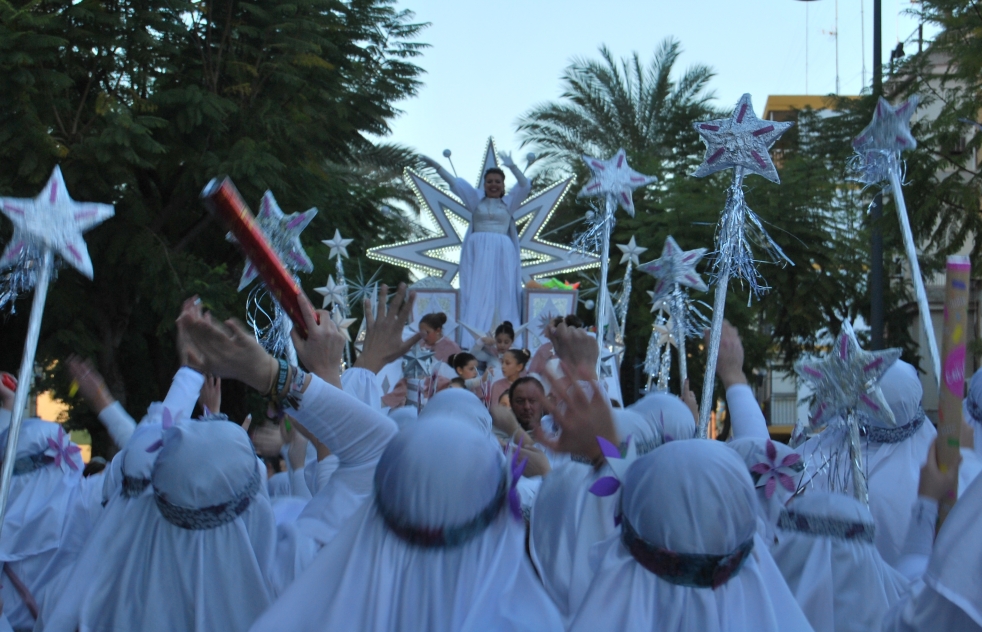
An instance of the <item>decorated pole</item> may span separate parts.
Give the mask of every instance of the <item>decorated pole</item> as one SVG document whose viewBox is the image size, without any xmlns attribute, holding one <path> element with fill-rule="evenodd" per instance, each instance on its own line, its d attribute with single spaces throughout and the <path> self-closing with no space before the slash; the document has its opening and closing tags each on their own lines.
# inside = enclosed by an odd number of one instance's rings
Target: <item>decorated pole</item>
<svg viewBox="0 0 982 632">
<path fill-rule="evenodd" d="M 349 309 L 347 289 L 347 282 L 345 277 L 342 258 L 348 258 L 347 246 L 352 243 L 354 239 L 346 239 L 342 237 L 338 229 L 336 229 L 333 238 L 329 240 L 322 240 L 322 243 L 330 248 L 330 257 L 336 260 L 336 272 L 338 280 L 338 288 L 344 292 L 337 292 L 333 301 L 336 309 L 341 311 L 335 319 L 346 319 L 349 314 Z M 351 366 L 350 344 L 345 345 L 345 357 L 347 366 Z M 325 295 L 325 307 L 328 299 Z"/>
<path fill-rule="evenodd" d="M 677 315 L 674 321 L 674 332 L 678 357 L 680 381 L 680 391 L 684 388 L 684 384 L 688 378 L 687 367 L 687 358 L 685 341 L 687 337 L 687 327 L 684 320 L 687 316 L 688 308 L 686 304 L 686 299 L 679 283 L 675 283 L 671 298 L 672 312 Z"/>
<path fill-rule="evenodd" d="M 902 174 L 901 151 L 916 149 L 917 143 L 910 131 L 910 121 L 920 99 L 916 95 L 896 107 L 880 96 L 872 121 L 852 142 L 856 153 L 850 168 L 859 173 L 857 179 L 868 186 L 886 184 L 893 194 L 915 292 L 922 328 L 928 343 L 928 349 L 935 377 L 940 387 L 942 381 L 941 358 L 938 348 L 924 282 L 920 271 L 915 242 L 911 229 L 902 188 Z"/>
<path fill-rule="evenodd" d="M 619 263 L 626 264 L 626 269 L 621 291 L 616 307 L 618 311 L 618 318 L 620 322 L 620 331 L 622 335 L 626 330 L 627 320 L 629 309 L 629 303 L 632 290 L 632 273 L 634 267 L 640 265 L 639 255 L 646 251 L 648 248 L 638 246 L 635 240 L 635 236 L 632 235 L 628 244 L 617 244 L 617 248 L 623 253 Z"/>
<path fill-rule="evenodd" d="M 756 269 L 756 260 L 749 243 L 755 241 L 763 247 L 773 259 L 792 263 L 765 231 L 758 217 L 744 202 L 743 187 L 744 176 L 755 173 L 779 184 L 779 177 L 768 152 L 777 140 L 793 123 L 759 120 L 754 112 L 749 94 L 744 94 L 737 103 L 730 118 L 693 124 L 707 148 L 705 159 L 694 175 L 702 177 L 730 168 L 735 170 L 732 184 L 728 191 L 727 200 L 718 225 L 714 262 L 715 292 L 714 309 L 697 432 L 697 437 L 706 438 L 712 409 L 716 366 L 729 281 L 731 277 L 741 278 L 748 283 L 752 295 L 758 296 L 768 289 L 763 283 Z"/>
<path fill-rule="evenodd" d="M 616 205 L 610 194 L 605 197 L 604 218 L 602 226 L 601 261 L 596 308 L 597 338 L 598 344 L 602 349 L 606 343 L 606 331 L 609 325 L 607 311 L 610 300 L 608 282 L 610 247 L 610 239 Z M 597 372 L 599 376 L 602 369 L 601 353 L 597 360 Z"/>
<path fill-rule="evenodd" d="M 82 234 L 114 215 L 113 205 L 75 202 L 69 195 L 60 168 L 56 166 L 50 178 L 39 195 L 34 199 L 0 198 L 0 210 L 14 223 L 14 234 L 0 261 L 0 269 L 14 267 L 11 274 L 21 278 L 16 284 L 19 288 L 34 287 L 34 294 L 22 358 L 0 478 L 0 529 L 6 512 L 19 438 L 31 384 L 31 379 L 50 280 L 54 267 L 54 254 L 58 255 L 89 279 L 93 278 L 93 267 Z"/>
<path fill-rule="evenodd" d="M 945 286 L 944 323 L 942 343 L 943 371 L 940 394 L 938 436 L 936 447 L 938 463 L 942 472 L 958 469 L 960 457 L 960 438 L 963 421 L 962 403 L 964 392 L 966 345 L 970 325 L 968 321 L 968 309 L 971 265 L 967 256 L 949 256 L 947 260 Z M 954 489 L 939 504 L 938 526 L 939 530 L 957 498 L 958 480 L 956 476 Z"/>
</svg>

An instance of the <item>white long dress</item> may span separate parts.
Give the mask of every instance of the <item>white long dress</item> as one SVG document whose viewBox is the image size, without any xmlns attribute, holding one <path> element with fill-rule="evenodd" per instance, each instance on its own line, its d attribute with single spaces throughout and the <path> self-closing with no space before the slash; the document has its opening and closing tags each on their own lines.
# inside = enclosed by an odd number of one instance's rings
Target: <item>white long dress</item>
<svg viewBox="0 0 982 632">
<path fill-rule="evenodd" d="M 444 177 L 472 214 L 471 224 L 463 242 L 459 268 L 460 288 L 460 321 L 479 331 L 487 331 L 504 321 L 510 321 L 516 328 L 521 322 L 521 259 L 513 214 L 529 194 L 531 186 L 518 169 L 510 168 L 518 181 L 503 198 L 487 198 L 482 191 L 475 189 L 464 179 L 451 177 L 443 171 Z M 469 349 L 474 342 L 470 334 L 464 330 L 461 346 Z"/>
</svg>

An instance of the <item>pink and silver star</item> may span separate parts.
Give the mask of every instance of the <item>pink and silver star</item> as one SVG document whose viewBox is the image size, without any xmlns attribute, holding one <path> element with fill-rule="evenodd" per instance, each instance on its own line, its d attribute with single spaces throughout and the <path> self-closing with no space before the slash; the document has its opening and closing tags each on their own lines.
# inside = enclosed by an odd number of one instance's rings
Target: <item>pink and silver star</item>
<svg viewBox="0 0 982 632">
<path fill-rule="evenodd" d="M 621 148 L 613 157 L 605 161 L 584 155 L 582 158 L 590 170 L 592 177 L 580 191 L 577 197 L 611 197 L 617 200 L 620 206 L 631 216 L 635 216 L 635 209 L 632 196 L 633 191 L 638 188 L 655 182 L 657 178 L 641 174 L 631 169 L 627 162 L 625 149 Z"/>
<path fill-rule="evenodd" d="M 894 348 L 881 351 L 866 351 L 860 348 L 854 337 L 843 331 L 835 341 L 833 349 L 824 357 L 799 360 L 795 365 L 795 372 L 808 383 L 814 393 L 814 404 L 810 411 L 809 419 L 812 427 L 818 430 L 836 417 L 846 418 L 849 412 L 854 412 L 868 419 L 877 419 L 895 426 L 894 416 L 877 382 L 890 367 L 901 356 L 901 349 Z"/>
<path fill-rule="evenodd" d="M 779 177 L 769 154 L 769 150 L 781 135 L 792 126 L 793 122 L 762 121 L 755 115 L 749 94 L 744 94 L 737 103 L 733 113 L 729 118 L 697 123 L 693 124 L 707 148 L 704 161 L 693 175 L 703 177 L 722 170 L 741 167 L 749 172 L 756 173 L 776 183 L 780 182 Z"/>
<path fill-rule="evenodd" d="M 301 245 L 299 236 L 319 211 L 315 207 L 301 213 L 284 215 L 271 192 L 267 191 L 263 197 L 257 219 L 261 230 L 266 236 L 272 248 L 288 270 L 309 273 L 313 271 L 313 264 Z M 248 258 L 238 288 L 239 292 L 249 285 L 259 274 L 258 268 Z M 231 242 L 233 238 L 230 232 L 227 237 Z"/>
<path fill-rule="evenodd" d="M 656 285 L 652 297 L 653 303 L 670 293 L 675 283 L 687 286 L 702 292 L 708 291 L 708 287 L 695 268 L 706 252 L 706 248 L 700 248 L 684 252 L 670 235 L 666 240 L 660 258 L 638 266 L 638 269 L 656 278 Z"/>
<path fill-rule="evenodd" d="M 114 206 L 106 204 L 77 202 L 69 196 L 60 168 L 56 166 L 45 186 L 36 198 L 0 198 L 0 210 L 12 221 L 14 228 L 13 236 L 0 259 L 0 269 L 8 267 L 15 263 L 24 249 L 32 247 L 49 248 L 90 280 L 93 276 L 93 266 L 82 234 L 114 215 Z"/>
<path fill-rule="evenodd" d="M 859 152 L 872 151 L 895 152 L 916 148 L 917 143 L 910 131 L 910 120 L 919 103 L 919 97 L 915 95 L 895 108 L 884 98 L 880 97 L 871 122 L 853 141 L 854 148 Z"/>
<path fill-rule="evenodd" d="M 347 298 L 348 290 L 347 285 L 343 283 L 339 284 L 335 283 L 332 275 L 329 276 L 326 286 L 315 288 L 315 291 L 324 297 L 323 304 L 323 308 L 327 308 L 330 304 L 339 305 L 347 305 Z"/>
<path fill-rule="evenodd" d="M 369 249 L 367 254 L 369 258 L 412 270 L 421 276 L 436 276 L 451 284 L 457 276 L 462 245 L 473 215 L 456 196 L 407 168 L 403 177 L 417 196 L 422 214 L 437 228 L 426 237 Z M 524 282 L 539 277 L 548 277 L 599 266 L 599 257 L 544 239 L 545 227 L 564 198 L 572 182 L 572 178 L 551 185 L 525 200 L 514 213 L 518 234 L 522 275 Z M 499 166 L 494 140 L 489 138 L 482 167 L 476 183 L 477 187 L 483 186 L 483 174 L 487 168 Z"/>
<path fill-rule="evenodd" d="M 322 240 L 322 243 L 330 248 L 330 258 L 340 257 L 347 258 L 349 257 L 346 247 L 354 241 L 353 239 L 343 239 L 338 229 L 336 229 L 333 239 L 327 240 Z"/>
<path fill-rule="evenodd" d="M 630 262 L 635 266 L 639 266 L 639 255 L 646 251 L 648 248 L 637 246 L 634 235 L 632 235 L 628 243 L 629 244 L 616 244 L 617 248 L 623 253 L 620 261 L 621 265 Z"/>
</svg>

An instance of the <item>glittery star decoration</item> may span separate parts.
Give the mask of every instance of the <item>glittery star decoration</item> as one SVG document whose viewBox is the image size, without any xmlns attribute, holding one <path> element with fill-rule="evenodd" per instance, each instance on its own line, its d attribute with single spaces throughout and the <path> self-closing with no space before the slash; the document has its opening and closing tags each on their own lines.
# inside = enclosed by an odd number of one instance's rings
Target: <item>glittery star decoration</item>
<svg viewBox="0 0 982 632">
<path fill-rule="evenodd" d="M 665 297 L 666 296 L 659 296 L 653 291 L 646 291 L 651 301 L 651 307 L 650 312 L 654 313 L 659 311 L 670 312 L 670 307 Z"/>
<path fill-rule="evenodd" d="M 329 276 L 326 286 L 315 288 L 315 291 L 323 296 L 324 298 L 322 307 L 326 309 L 329 305 L 346 305 L 348 289 L 346 284 L 337 284 L 334 280 L 332 275 Z"/>
<path fill-rule="evenodd" d="M 351 342 L 350 332 L 349 331 L 350 326 L 356 322 L 356 319 L 343 317 L 339 309 L 336 309 L 331 312 L 331 319 L 337 326 L 347 342 Z"/>
<path fill-rule="evenodd" d="M 901 355 L 901 349 L 894 348 L 881 351 L 866 351 L 860 348 L 854 337 L 843 331 L 836 340 L 834 346 L 825 357 L 799 360 L 795 365 L 795 372 L 809 384 L 814 393 L 814 404 L 810 411 L 810 422 L 813 428 L 820 428 L 836 417 L 845 418 L 851 410 L 868 419 L 876 419 L 895 426 L 895 419 L 877 383 L 880 378 Z"/>
<path fill-rule="evenodd" d="M 423 349 L 417 343 L 403 358 L 403 376 L 410 379 L 417 379 L 425 377 L 429 375 L 430 366 L 434 353 L 430 351 Z"/>
<path fill-rule="evenodd" d="M 369 258 L 412 270 L 421 277 L 436 276 L 451 284 L 457 276 L 461 250 L 471 219 L 471 213 L 455 195 L 408 168 L 404 171 L 404 178 L 419 200 L 420 214 L 428 219 L 427 224 L 437 227 L 424 237 L 369 249 L 367 253 Z M 523 282 L 539 277 L 548 277 L 599 266 L 599 257 L 592 253 L 579 251 L 566 245 L 545 240 L 545 228 L 572 185 L 572 178 L 550 185 L 525 200 L 514 213 L 518 235 Z M 487 168 L 499 166 L 494 140 L 489 139 L 476 183 L 478 187 L 483 186 L 482 177 Z"/>
<path fill-rule="evenodd" d="M 635 240 L 635 236 L 632 235 L 628 243 L 629 244 L 616 244 L 617 248 L 623 253 L 620 261 L 621 265 L 630 262 L 635 266 L 639 265 L 639 255 L 646 251 L 647 248 L 638 246 Z"/>
<path fill-rule="evenodd" d="M 853 141 L 854 148 L 859 152 L 872 151 L 897 152 L 916 148 L 917 143 L 910 131 L 910 120 L 919 103 L 919 97 L 915 95 L 895 108 L 884 97 L 880 97 L 871 122 Z"/>
<path fill-rule="evenodd" d="M 620 149 L 614 156 L 605 161 L 585 155 L 582 158 L 591 172 L 592 177 L 579 193 L 577 197 L 586 197 L 611 196 L 616 199 L 619 205 L 631 216 L 635 216 L 635 209 L 632 196 L 633 191 L 638 188 L 652 183 L 656 181 L 655 177 L 643 175 L 631 169 L 627 162 L 625 149 Z"/>
<path fill-rule="evenodd" d="M 0 198 L 0 210 L 12 221 L 14 228 L 13 236 L 0 259 L 0 270 L 13 264 L 24 249 L 34 245 L 39 245 L 50 249 L 89 279 L 93 278 L 93 266 L 82 234 L 114 215 L 114 206 L 106 204 L 77 202 L 69 196 L 60 168 L 56 166 L 45 186 L 36 198 Z"/>
<path fill-rule="evenodd" d="M 708 291 L 708 287 L 695 268 L 706 252 L 706 248 L 700 248 L 684 252 L 670 235 L 666 240 L 660 258 L 638 266 L 639 270 L 651 275 L 657 279 L 652 298 L 653 302 L 671 292 L 673 285 L 678 283 L 702 292 Z"/>
<path fill-rule="evenodd" d="M 653 325 L 653 329 L 657 334 L 657 344 L 660 348 L 666 344 L 670 344 L 676 347 L 676 342 L 673 334 L 674 328 L 674 321 L 670 318 L 664 323 L 657 322 Z"/>
<path fill-rule="evenodd" d="M 355 240 L 342 238 L 340 232 L 336 229 L 333 239 L 327 240 L 322 240 L 322 243 L 330 248 L 330 258 L 341 257 L 348 258 L 347 246 Z"/>
<path fill-rule="evenodd" d="M 614 377 L 615 370 L 619 362 L 619 349 L 613 349 L 603 348 L 601 350 L 600 365 L 600 378 L 609 378 Z"/>
<path fill-rule="evenodd" d="M 749 172 L 758 174 L 776 183 L 780 182 L 779 177 L 769 154 L 769 150 L 781 135 L 792 126 L 793 122 L 762 121 L 755 115 L 749 94 L 744 94 L 737 103 L 733 113 L 730 118 L 694 123 L 694 128 L 699 134 L 707 149 L 704 161 L 693 175 L 703 177 L 722 170 L 741 167 Z"/>
<path fill-rule="evenodd" d="M 315 207 L 303 212 L 287 215 L 282 212 L 271 191 L 267 191 L 263 196 L 257 220 L 260 228 L 267 237 L 272 248 L 288 270 L 309 273 L 313 271 L 313 264 L 301 245 L 299 236 L 319 211 Z M 259 274 L 258 268 L 248 258 L 238 288 L 239 292 L 249 285 Z M 233 239 L 230 233 L 227 237 L 230 241 Z"/>
</svg>

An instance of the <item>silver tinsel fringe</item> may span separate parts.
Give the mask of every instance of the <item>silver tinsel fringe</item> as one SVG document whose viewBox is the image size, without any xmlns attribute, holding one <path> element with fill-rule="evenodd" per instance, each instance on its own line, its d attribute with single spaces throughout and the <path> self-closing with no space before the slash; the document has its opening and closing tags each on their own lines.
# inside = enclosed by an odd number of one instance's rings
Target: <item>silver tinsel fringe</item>
<svg viewBox="0 0 982 632">
<path fill-rule="evenodd" d="M 35 288 L 39 270 L 43 262 L 43 250 L 39 245 L 25 242 L 25 246 L 18 254 L 16 260 L 12 262 L 8 268 L 0 272 L 0 311 L 6 310 L 10 315 L 15 313 L 15 302 L 19 295 L 29 292 Z"/>
<path fill-rule="evenodd" d="M 293 345 L 290 334 L 293 324 L 289 317 L 270 293 L 264 283 L 259 283 L 252 288 L 247 296 L 246 309 L 246 323 L 252 330 L 258 342 L 272 355 L 277 358 L 290 358 Z"/>
</svg>

